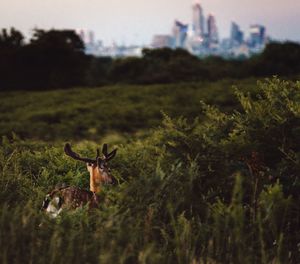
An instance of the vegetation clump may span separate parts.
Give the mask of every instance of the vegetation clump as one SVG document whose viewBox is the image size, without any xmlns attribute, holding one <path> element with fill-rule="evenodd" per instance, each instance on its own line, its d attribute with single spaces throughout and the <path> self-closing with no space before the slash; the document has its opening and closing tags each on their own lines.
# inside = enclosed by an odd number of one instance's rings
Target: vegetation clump
<svg viewBox="0 0 300 264">
<path fill-rule="evenodd" d="M 300 151 L 299 137 L 300 125 L 300 83 L 281 81 L 275 78 L 258 84 L 256 94 L 245 93 L 235 89 L 242 110 L 226 113 L 204 103 L 199 106 L 199 116 L 191 121 L 183 117 L 172 119 L 165 113 L 163 123 L 151 135 L 126 145 L 118 144 L 119 151 L 111 166 L 119 185 L 106 187 L 102 194 L 100 208 L 90 213 L 85 208 L 63 214 L 54 222 L 38 211 L 45 193 L 59 182 L 87 188 L 89 179 L 84 167 L 64 155 L 61 143 L 50 144 L 31 140 L 22 140 L 15 136 L 11 139 L 3 137 L 0 148 L 0 186 L 1 190 L 0 205 L 0 259 L 2 263 L 283 263 L 296 263 L 300 261 L 299 250 L 300 234 L 299 230 L 300 209 L 299 159 Z M 95 142 L 83 141 L 75 146 L 81 153 L 92 154 L 96 146 Z"/>
</svg>

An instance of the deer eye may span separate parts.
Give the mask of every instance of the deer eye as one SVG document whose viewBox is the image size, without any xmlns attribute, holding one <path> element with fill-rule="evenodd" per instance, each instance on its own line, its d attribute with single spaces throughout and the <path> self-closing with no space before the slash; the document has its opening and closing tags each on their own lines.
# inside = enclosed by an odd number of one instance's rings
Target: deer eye
<svg viewBox="0 0 300 264">
<path fill-rule="evenodd" d="M 88 167 L 89 165 L 90 167 L 94 165 L 92 163 L 88 163 Z"/>
</svg>

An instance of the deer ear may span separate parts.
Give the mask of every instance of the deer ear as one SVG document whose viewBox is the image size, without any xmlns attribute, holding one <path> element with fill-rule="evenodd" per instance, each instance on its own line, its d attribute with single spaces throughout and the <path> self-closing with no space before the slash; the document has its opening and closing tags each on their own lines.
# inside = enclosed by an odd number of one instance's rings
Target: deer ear
<svg viewBox="0 0 300 264">
<path fill-rule="evenodd" d="M 114 150 L 108 154 L 106 160 L 107 158 L 107 162 L 108 161 L 114 158 L 116 154 L 117 150 L 116 148 L 115 150 Z"/>
<path fill-rule="evenodd" d="M 109 156 L 108 155 L 108 149 L 107 144 L 103 144 L 102 152 L 105 157 Z"/>
</svg>

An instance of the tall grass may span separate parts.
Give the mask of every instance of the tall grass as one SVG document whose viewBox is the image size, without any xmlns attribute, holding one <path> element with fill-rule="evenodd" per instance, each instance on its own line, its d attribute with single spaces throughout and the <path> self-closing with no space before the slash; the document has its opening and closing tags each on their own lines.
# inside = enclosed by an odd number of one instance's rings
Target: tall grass
<svg viewBox="0 0 300 264">
<path fill-rule="evenodd" d="M 10 136 L 13 131 L 23 138 L 39 139 L 47 141 L 77 139 L 88 139 L 98 141 L 104 136 L 113 133 L 123 134 L 120 138 L 115 138 L 117 143 L 140 131 L 145 132 L 159 125 L 162 117 L 161 112 L 165 112 L 176 118 L 182 115 L 192 119 L 199 115 L 199 101 L 204 100 L 209 103 L 216 104 L 229 111 L 236 107 L 239 103 L 233 96 L 232 84 L 236 84 L 236 81 L 222 81 L 215 83 L 207 83 L 137 86 L 109 86 L 98 88 L 78 88 L 74 89 L 40 92 L 2 92 L 0 98 L 0 135 Z M 255 85 L 255 81 L 250 79 L 243 81 L 243 88 L 250 91 Z"/>
<path fill-rule="evenodd" d="M 118 179 L 118 185 L 104 188 L 99 209 L 90 212 L 85 208 L 63 214 L 56 220 L 49 219 L 39 210 L 44 194 L 60 182 L 88 188 L 88 176 L 84 165 L 64 156 L 61 142 L 52 144 L 29 140 L 21 140 L 16 136 L 12 139 L 3 136 L 0 148 L 0 262 L 5 263 L 298 263 L 300 259 L 299 250 L 300 229 L 299 190 L 299 146 L 298 133 L 300 126 L 300 84 L 273 80 L 259 84 L 255 96 L 236 91 L 242 110 L 226 114 L 204 103 L 199 106 L 201 117 L 191 120 L 183 118 L 173 119 L 166 115 L 162 124 L 151 135 L 124 145 L 118 144 L 118 154 L 111 164 L 113 175 Z M 95 148 L 100 142 L 82 141 L 74 146 L 77 152 L 93 157 Z"/>
</svg>

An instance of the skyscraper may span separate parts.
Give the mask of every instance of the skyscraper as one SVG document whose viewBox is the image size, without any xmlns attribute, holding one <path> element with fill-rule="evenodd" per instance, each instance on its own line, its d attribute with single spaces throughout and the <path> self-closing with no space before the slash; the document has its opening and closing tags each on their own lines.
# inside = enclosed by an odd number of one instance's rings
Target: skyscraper
<svg viewBox="0 0 300 264">
<path fill-rule="evenodd" d="M 188 29 L 188 25 L 181 22 L 177 20 L 175 20 L 173 28 L 174 43 L 176 48 L 183 48 L 184 46 L 187 35 Z"/>
<path fill-rule="evenodd" d="M 254 25 L 250 26 L 250 36 L 249 45 L 254 48 L 261 46 L 264 46 L 266 42 L 266 30 L 264 26 L 260 25 L 256 24 L 258 25 Z"/>
<path fill-rule="evenodd" d="M 207 31 L 208 41 L 211 45 L 212 44 L 218 43 L 219 39 L 218 38 L 218 31 L 216 23 L 216 21 L 215 17 L 211 14 L 208 16 L 207 23 Z"/>
<path fill-rule="evenodd" d="M 240 46 L 244 41 L 244 34 L 240 29 L 239 25 L 237 23 L 233 22 L 232 21 L 231 27 L 231 31 L 230 38 L 231 46 L 236 47 L 236 46 Z"/>
<path fill-rule="evenodd" d="M 205 20 L 202 7 L 200 4 L 201 3 L 195 3 L 193 6 L 193 25 L 195 33 L 196 36 L 201 37 L 203 38 L 205 33 Z"/>
</svg>

